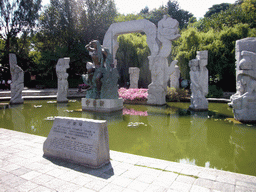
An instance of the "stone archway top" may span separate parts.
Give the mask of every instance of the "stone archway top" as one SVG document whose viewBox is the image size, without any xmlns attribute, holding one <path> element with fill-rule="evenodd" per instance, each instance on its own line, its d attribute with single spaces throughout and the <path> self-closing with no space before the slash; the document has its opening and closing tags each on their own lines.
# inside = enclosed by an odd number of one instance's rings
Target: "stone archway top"
<svg viewBox="0 0 256 192">
<path fill-rule="evenodd" d="M 103 45 L 105 47 L 112 53 L 114 58 L 119 45 L 118 46 L 117 38 L 119 35 L 124 34 L 138 32 L 145 32 L 147 36 L 147 43 L 151 52 L 152 57 L 153 56 L 158 54 L 159 48 L 156 38 L 157 38 L 157 29 L 156 25 L 148 20 L 144 19 L 140 19 L 142 20 L 135 20 L 117 23 L 113 23 L 109 28 L 104 36 Z"/>
</svg>

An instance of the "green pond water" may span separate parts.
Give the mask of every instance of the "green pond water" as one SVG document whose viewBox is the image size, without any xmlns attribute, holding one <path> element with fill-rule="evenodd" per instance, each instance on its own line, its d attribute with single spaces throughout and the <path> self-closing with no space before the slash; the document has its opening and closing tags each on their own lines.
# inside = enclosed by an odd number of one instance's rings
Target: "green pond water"
<svg viewBox="0 0 256 192">
<path fill-rule="evenodd" d="M 44 100 L 28 101 L 25 100 L 24 104 L 12 106 L 6 109 L 0 109 L 0 127 L 47 137 L 49 133 L 53 123 L 54 116 L 59 116 L 76 117 L 94 119 L 104 119 L 108 121 L 109 141 L 110 149 L 123 152 L 155 158 L 207 167 L 223 170 L 252 175 L 256 176 L 256 125 L 244 124 L 240 124 L 233 119 L 232 109 L 226 104 L 214 103 L 209 103 L 209 112 L 192 112 L 188 111 L 189 103 L 169 103 L 163 107 L 139 105 L 124 105 L 123 111 L 111 113 L 97 113 L 81 111 L 81 104 L 80 100 L 72 100 L 68 103 L 64 104 L 58 104 L 53 101 Z"/>
</svg>

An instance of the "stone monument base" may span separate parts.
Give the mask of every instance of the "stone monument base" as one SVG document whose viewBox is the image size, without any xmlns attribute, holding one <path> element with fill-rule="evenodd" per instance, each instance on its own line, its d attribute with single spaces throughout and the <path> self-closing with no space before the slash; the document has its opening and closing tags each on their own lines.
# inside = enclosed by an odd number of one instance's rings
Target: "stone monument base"
<svg viewBox="0 0 256 192">
<path fill-rule="evenodd" d="M 192 98 L 191 96 L 191 104 L 189 108 L 190 110 L 195 111 L 208 111 L 208 102 L 206 98 Z"/>
<path fill-rule="evenodd" d="M 116 99 L 98 99 L 82 98 L 82 110 L 87 111 L 104 112 L 109 112 L 121 110 L 123 109 L 123 100 L 122 98 Z"/>
<path fill-rule="evenodd" d="M 247 108 L 237 109 L 233 109 L 234 117 L 235 119 L 244 123 L 256 123 L 256 102 L 249 102 Z"/>
<path fill-rule="evenodd" d="M 23 104 L 24 102 L 24 101 L 21 97 L 21 99 L 10 100 L 10 104 L 12 105 L 19 104 Z"/>
</svg>

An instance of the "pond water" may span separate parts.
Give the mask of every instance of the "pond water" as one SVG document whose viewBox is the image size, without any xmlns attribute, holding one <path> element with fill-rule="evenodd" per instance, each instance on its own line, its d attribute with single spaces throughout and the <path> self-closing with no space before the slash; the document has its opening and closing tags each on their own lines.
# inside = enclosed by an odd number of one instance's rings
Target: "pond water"
<svg viewBox="0 0 256 192">
<path fill-rule="evenodd" d="M 68 103 L 64 104 L 58 104 L 54 101 L 42 100 L 30 101 L 26 101 L 21 105 L 16 105 L 6 109 L 0 109 L 0 127 L 43 136 L 47 137 L 49 133 L 53 123 L 54 116 L 80 117 L 94 119 L 105 119 L 108 121 L 109 141 L 110 149 L 123 152 L 166 160 L 213 168 L 252 175 L 256 176 L 256 125 L 244 124 L 234 121 L 232 111 L 227 104 L 215 103 L 209 103 L 209 112 L 192 112 L 188 111 L 189 103 L 169 103 L 165 106 L 160 107 L 156 106 L 138 105 L 124 105 L 123 111 L 111 113 L 97 113 L 81 111 L 81 100 L 72 100 Z"/>
</svg>

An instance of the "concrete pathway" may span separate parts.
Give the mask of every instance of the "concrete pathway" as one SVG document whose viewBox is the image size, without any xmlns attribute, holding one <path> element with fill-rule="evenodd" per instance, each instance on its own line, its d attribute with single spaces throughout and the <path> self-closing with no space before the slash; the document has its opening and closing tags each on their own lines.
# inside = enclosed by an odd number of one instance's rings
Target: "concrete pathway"
<svg viewBox="0 0 256 192">
<path fill-rule="evenodd" d="M 114 191 L 122 192 L 144 191 L 148 192 L 155 191 L 161 192 L 182 191 L 204 192 L 217 191 L 230 191 L 234 192 L 245 191 L 256 191 L 256 177 L 194 166 L 156 159 L 133 155 L 114 151 L 110 151 L 111 163 L 99 169 L 93 169 L 87 168 L 74 164 L 59 160 L 47 159 L 43 157 L 43 142 L 47 138 L 9 130 L 0 128 L 0 192 L 5 191 L 30 191 L 34 192 L 49 191 L 80 191 L 84 192 L 99 191 L 105 192 Z"/>
</svg>

